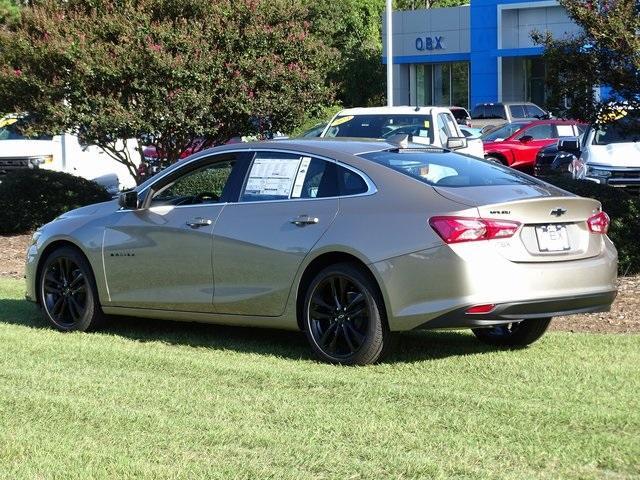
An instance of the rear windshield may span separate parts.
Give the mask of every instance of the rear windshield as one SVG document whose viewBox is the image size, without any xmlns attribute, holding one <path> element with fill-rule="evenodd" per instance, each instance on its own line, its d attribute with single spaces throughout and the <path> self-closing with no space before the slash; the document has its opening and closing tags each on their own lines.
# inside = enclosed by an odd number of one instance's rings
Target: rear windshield
<svg viewBox="0 0 640 480">
<path fill-rule="evenodd" d="M 431 123 L 431 115 L 346 115 L 336 117 L 332 122 L 325 136 L 330 137 L 378 138 L 388 138 L 397 134 L 408 134 L 426 139 L 431 143 L 433 142 L 433 126 Z"/>
<path fill-rule="evenodd" d="M 466 187 L 500 185 L 527 184 L 535 184 L 528 177 L 513 169 L 491 162 L 450 152 L 427 152 L 416 150 L 406 150 L 404 151 L 386 151 L 366 153 L 359 156 L 390 168 L 432 186 L 455 187 Z"/>
</svg>

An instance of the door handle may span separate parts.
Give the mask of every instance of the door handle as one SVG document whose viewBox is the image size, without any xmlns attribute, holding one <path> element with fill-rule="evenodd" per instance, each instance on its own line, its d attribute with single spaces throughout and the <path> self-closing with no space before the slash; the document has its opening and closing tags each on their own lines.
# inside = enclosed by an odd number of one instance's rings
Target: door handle
<svg viewBox="0 0 640 480">
<path fill-rule="evenodd" d="M 291 223 L 298 226 L 302 226 L 316 224 L 320 221 L 317 217 L 312 217 L 308 215 L 300 215 L 300 216 L 291 220 L 290 223 Z"/>
<path fill-rule="evenodd" d="M 197 228 L 202 227 L 209 226 L 212 224 L 212 220 L 208 219 L 200 218 L 196 218 L 186 222 L 186 225 L 192 228 Z"/>
</svg>

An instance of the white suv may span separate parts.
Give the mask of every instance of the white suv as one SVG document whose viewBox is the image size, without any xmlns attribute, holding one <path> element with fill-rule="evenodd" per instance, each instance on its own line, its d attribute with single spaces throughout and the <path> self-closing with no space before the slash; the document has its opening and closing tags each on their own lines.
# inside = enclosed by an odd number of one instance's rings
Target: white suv
<svg viewBox="0 0 640 480">
<path fill-rule="evenodd" d="M 561 142 L 560 146 L 561 150 L 572 151 L 579 158 L 574 160 L 569 169 L 575 178 L 583 179 L 613 186 L 632 187 L 640 187 L 640 110 L 634 109 L 625 110 L 615 119 L 598 126 L 592 126 L 586 131 L 580 146 L 576 140 Z"/>
<path fill-rule="evenodd" d="M 444 107 L 418 107 L 400 106 L 398 107 L 382 107 L 346 109 L 337 113 L 324 129 L 320 137 L 340 137 L 389 139 L 397 135 L 409 135 L 414 143 L 428 144 L 437 147 L 454 149 L 461 153 L 484 158 L 484 152 L 481 140 L 465 137 L 450 110 Z"/>
</svg>

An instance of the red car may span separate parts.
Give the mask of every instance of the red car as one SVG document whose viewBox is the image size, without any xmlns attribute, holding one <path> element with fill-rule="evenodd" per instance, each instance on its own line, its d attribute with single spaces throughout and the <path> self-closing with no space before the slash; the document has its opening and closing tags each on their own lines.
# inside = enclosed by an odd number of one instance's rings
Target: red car
<svg viewBox="0 0 640 480">
<path fill-rule="evenodd" d="M 481 137 L 484 145 L 485 158 L 496 161 L 520 170 L 533 171 L 537 153 L 542 148 L 557 142 L 559 137 L 578 137 L 584 130 L 586 126 L 576 121 L 570 120 L 550 120 L 523 120 L 505 124 L 500 127 L 485 134 Z"/>
</svg>

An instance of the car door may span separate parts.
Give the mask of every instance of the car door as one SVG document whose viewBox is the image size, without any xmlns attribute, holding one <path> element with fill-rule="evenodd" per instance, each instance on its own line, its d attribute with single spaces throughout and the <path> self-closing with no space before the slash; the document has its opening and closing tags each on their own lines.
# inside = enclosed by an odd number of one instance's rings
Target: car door
<svg viewBox="0 0 640 480">
<path fill-rule="evenodd" d="M 537 153 L 540 149 L 557 141 L 557 133 L 553 124 L 536 124 L 520 131 L 510 143 L 514 151 L 515 162 L 511 166 L 529 166 L 533 167 Z"/>
<path fill-rule="evenodd" d="M 334 220 L 338 210 L 335 161 L 298 154 L 270 151 L 259 151 L 254 158 L 238 202 L 226 206 L 218 219 L 214 230 L 213 259 L 215 284 L 214 305 L 218 313 L 269 316 L 278 316 L 283 313 L 294 278 L 303 260 Z"/>
<path fill-rule="evenodd" d="M 110 304 L 116 306 L 182 311 L 213 312 L 213 281 L 212 256 L 213 228 L 225 206 L 237 193 L 247 165 L 242 154 L 221 154 L 189 163 L 182 168 L 162 177 L 145 192 L 142 209 L 117 211 L 114 223 L 104 230 L 103 255 Z"/>
</svg>

